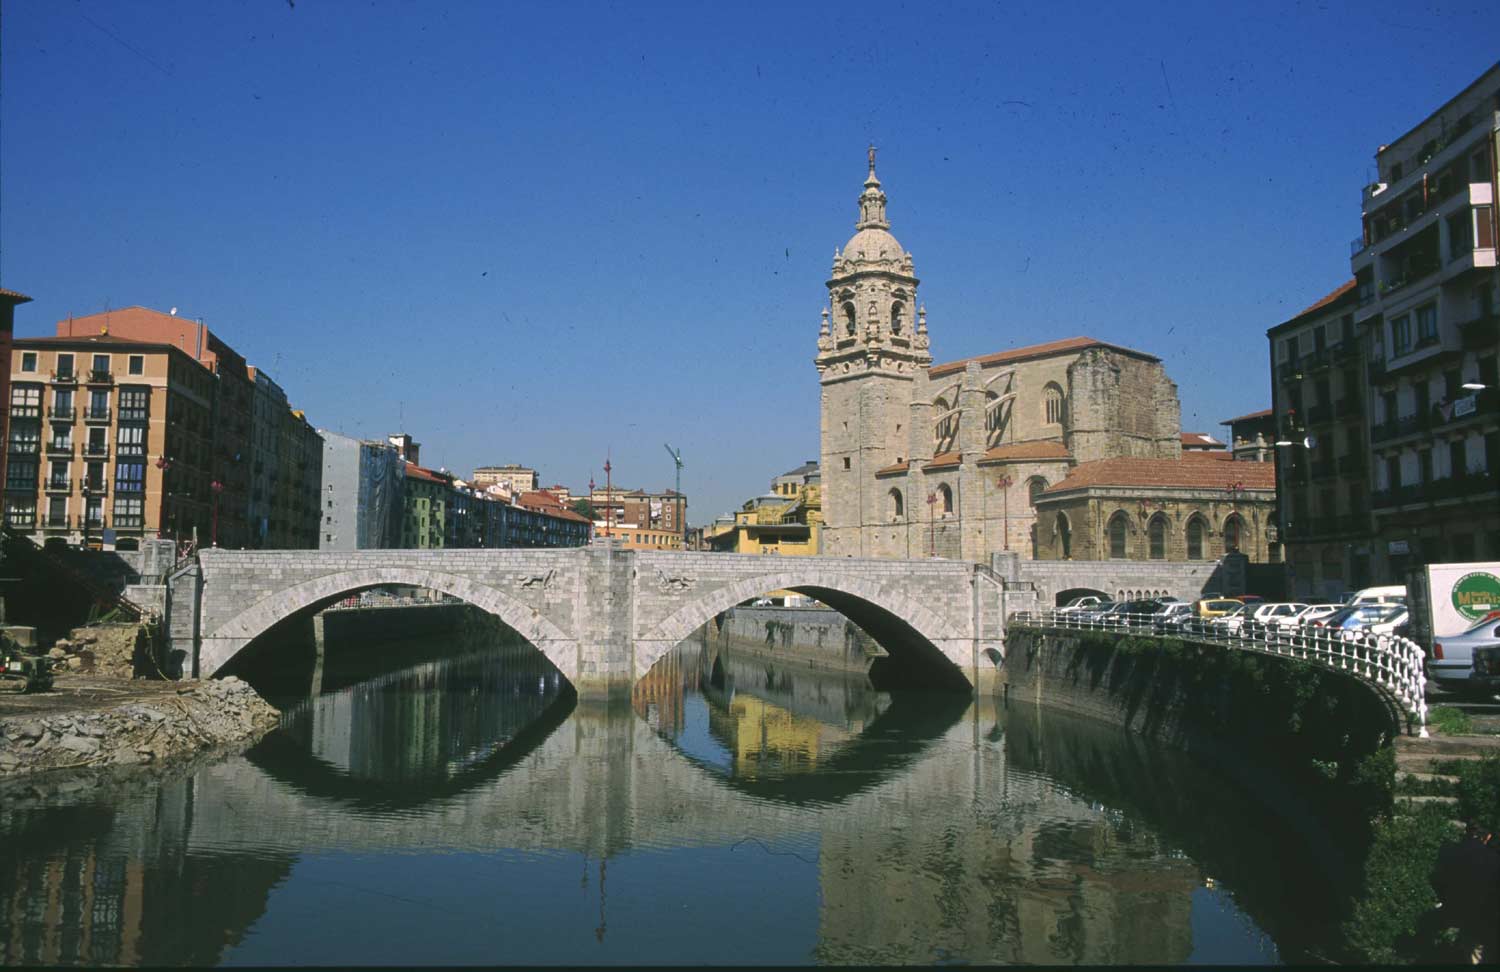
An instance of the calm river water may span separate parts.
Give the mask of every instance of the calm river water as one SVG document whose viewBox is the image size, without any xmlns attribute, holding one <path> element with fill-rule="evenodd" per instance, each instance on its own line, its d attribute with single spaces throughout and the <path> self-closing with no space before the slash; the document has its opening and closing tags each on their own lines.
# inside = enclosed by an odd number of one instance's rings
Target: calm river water
<svg viewBox="0 0 1500 972">
<path fill-rule="evenodd" d="M 872 692 L 864 679 L 779 666 L 686 643 L 643 679 L 630 706 L 577 705 L 554 671 L 529 648 L 505 648 L 416 664 L 287 705 L 283 728 L 252 751 L 182 777 L 37 805 L 0 807 L 0 964 L 272 964 L 1199 963 L 1272 963 L 1302 960 L 1328 934 L 1326 854 L 1251 795 L 1210 768 L 1113 729 L 1012 704 Z"/>
</svg>

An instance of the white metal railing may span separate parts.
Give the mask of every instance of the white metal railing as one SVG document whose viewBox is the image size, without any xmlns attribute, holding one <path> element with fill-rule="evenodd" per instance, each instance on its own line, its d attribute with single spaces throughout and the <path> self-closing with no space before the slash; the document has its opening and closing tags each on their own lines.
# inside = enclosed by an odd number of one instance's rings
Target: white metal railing
<svg viewBox="0 0 1500 972">
<path fill-rule="evenodd" d="M 1170 619 L 1154 614 L 1107 613 L 1085 611 L 1014 612 L 1007 620 L 1007 626 L 1090 631 L 1175 638 L 1190 642 L 1211 644 L 1305 661 L 1345 673 L 1367 684 L 1395 707 L 1417 723 L 1419 737 L 1427 737 L 1424 660 L 1424 651 L 1414 642 L 1401 636 L 1314 627 L 1288 626 L 1245 620 L 1237 626 L 1196 618 Z"/>
</svg>

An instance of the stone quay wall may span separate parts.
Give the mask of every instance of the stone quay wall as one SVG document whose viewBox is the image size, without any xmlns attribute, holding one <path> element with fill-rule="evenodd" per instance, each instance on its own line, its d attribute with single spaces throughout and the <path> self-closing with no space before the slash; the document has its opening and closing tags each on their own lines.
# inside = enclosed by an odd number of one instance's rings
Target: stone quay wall
<svg viewBox="0 0 1500 972">
<path fill-rule="evenodd" d="M 771 658 L 781 661 L 821 668 L 865 673 L 872 661 L 885 653 L 870 636 L 838 612 L 824 607 L 736 607 L 726 613 L 717 627 L 710 625 L 710 642 L 737 654 Z"/>
</svg>

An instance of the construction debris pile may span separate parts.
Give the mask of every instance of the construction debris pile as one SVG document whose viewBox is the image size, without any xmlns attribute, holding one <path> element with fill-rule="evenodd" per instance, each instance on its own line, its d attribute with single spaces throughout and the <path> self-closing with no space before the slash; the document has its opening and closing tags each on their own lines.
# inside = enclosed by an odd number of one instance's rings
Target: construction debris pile
<svg viewBox="0 0 1500 972">
<path fill-rule="evenodd" d="M 0 706 L 0 781 L 19 776 L 87 768 L 157 767 L 210 752 L 248 747 L 277 726 L 280 715 L 247 684 L 234 676 L 210 681 L 153 682 L 134 681 L 122 684 L 138 690 L 131 698 L 121 698 L 118 679 L 61 676 L 58 681 L 58 691 L 71 691 L 76 704 L 59 704 L 56 698 L 45 708 L 29 709 Z"/>
</svg>

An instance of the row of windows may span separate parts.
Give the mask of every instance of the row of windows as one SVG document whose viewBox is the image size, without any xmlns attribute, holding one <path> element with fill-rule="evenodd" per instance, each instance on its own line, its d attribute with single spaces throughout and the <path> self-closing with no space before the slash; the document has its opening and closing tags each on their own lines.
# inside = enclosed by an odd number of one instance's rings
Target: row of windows
<svg viewBox="0 0 1500 972">
<path fill-rule="evenodd" d="M 945 483 L 941 483 L 929 496 L 927 502 L 933 509 L 934 514 L 950 515 L 955 512 L 954 497 L 951 487 Z M 905 517 L 905 500 L 900 488 L 892 488 L 888 494 L 888 513 L 892 519 L 900 519 Z M 1049 486 L 1045 477 L 1035 476 L 1026 481 L 1026 492 L 1033 508 L 1039 500 L 1043 491 Z"/>
<path fill-rule="evenodd" d="M 57 354 L 55 364 L 55 375 L 61 379 L 75 376 L 75 354 L 62 352 Z M 112 373 L 111 355 L 101 353 L 92 355 L 91 364 L 91 374 L 107 375 Z M 21 351 L 20 373 L 37 373 L 39 365 L 38 351 Z M 144 371 L 144 355 L 127 355 L 127 374 L 132 375 L 142 375 Z"/>
<path fill-rule="evenodd" d="M 1110 559 L 1125 559 L 1127 555 L 1127 536 L 1131 529 L 1129 513 L 1118 511 L 1110 517 L 1107 528 Z M 1166 560 L 1166 544 L 1170 529 L 1168 518 L 1164 513 L 1157 513 L 1147 523 L 1148 559 Z M 1185 525 L 1186 554 L 1189 560 L 1204 560 L 1204 544 L 1209 524 L 1201 514 L 1193 513 Z M 1237 514 L 1233 514 L 1224 522 L 1223 533 L 1225 553 L 1239 551 L 1244 529 L 1243 519 Z M 1067 534 L 1065 514 L 1059 514 L 1059 534 Z"/>
</svg>

